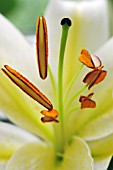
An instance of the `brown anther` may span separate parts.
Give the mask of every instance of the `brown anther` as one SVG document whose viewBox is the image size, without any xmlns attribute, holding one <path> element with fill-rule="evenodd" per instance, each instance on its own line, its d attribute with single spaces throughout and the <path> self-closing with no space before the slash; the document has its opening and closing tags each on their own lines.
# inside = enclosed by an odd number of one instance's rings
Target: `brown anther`
<svg viewBox="0 0 113 170">
<path fill-rule="evenodd" d="M 100 58 L 95 55 L 90 55 L 88 51 L 84 49 L 81 51 L 81 54 L 79 58 L 80 63 L 81 62 L 88 67 L 94 69 L 100 67 L 102 64 L 100 59 L 98 59 Z"/>
<path fill-rule="evenodd" d="M 3 66 L 6 68 L 4 70 L 2 67 L 2 70 L 15 84 L 27 94 L 32 98 L 42 105 L 46 108 L 50 110 L 54 109 L 53 108 L 52 104 L 51 103 L 45 95 L 39 91 L 39 89 L 35 86 L 19 73 L 7 65 Z"/>
<path fill-rule="evenodd" d="M 94 85 L 99 83 L 104 80 L 105 76 L 106 78 L 107 71 L 101 69 L 105 66 L 103 66 L 101 60 L 95 55 L 90 55 L 88 51 L 84 49 L 81 51 L 81 54 L 79 58 L 80 63 L 81 62 L 88 67 L 94 70 L 92 70 L 92 71 L 87 74 L 83 80 L 84 83 L 89 83 L 88 89 L 89 89 L 94 86 Z"/>
<path fill-rule="evenodd" d="M 43 123 L 52 122 L 58 123 L 59 121 L 57 119 L 44 116 L 44 117 L 41 118 L 41 120 Z"/>
<path fill-rule="evenodd" d="M 50 110 L 42 110 L 41 112 L 44 116 L 48 117 L 55 118 L 58 116 L 58 111 L 54 109 Z"/>
<path fill-rule="evenodd" d="M 103 70 L 100 68 L 99 69 L 95 69 L 88 73 L 83 80 L 84 83 L 89 83 L 88 89 L 90 89 L 95 85 L 99 83 L 104 80 L 107 74 L 107 71 Z"/>
<path fill-rule="evenodd" d="M 81 102 L 81 109 L 88 108 L 95 108 L 96 106 L 95 100 L 94 102 L 91 98 L 92 97 L 94 93 L 90 93 L 88 96 L 80 96 L 79 102 Z"/>
<path fill-rule="evenodd" d="M 48 122 L 60 122 L 57 120 L 56 119 L 58 115 L 58 111 L 54 109 L 50 110 L 42 110 L 41 113 L 45 116 L 41 118 L 41 120 L 43 123 Z"/>
<path fill-rule="evenodd" d="M 48 59 L 48 38 L 47 27 L 45 18 L 42 16 L 43 17 L 38 17 L 38 19 L 36 25 L 36 51 L 38 64 L 39 72 L 41 78 L 44 79 L 47 77 L 47 73 Z"/>
</svg>

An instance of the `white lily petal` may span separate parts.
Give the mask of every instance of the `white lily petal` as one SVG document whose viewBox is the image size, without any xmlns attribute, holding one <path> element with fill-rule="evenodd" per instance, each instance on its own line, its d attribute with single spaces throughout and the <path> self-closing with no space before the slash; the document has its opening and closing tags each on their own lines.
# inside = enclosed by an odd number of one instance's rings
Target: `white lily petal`
<svg viewBox="0 0 113 170">
<path fill-rule="evenodd" d="M 37 71 L 36 64 L 36 59 L 35 54 L 32 47 L 26 40 L 23 36 L 6 18 L 1 15 L 0 16 L 0 53 L 0 64 L 1 68 L 4 64 L 7 64 L 15 68 L 15 64 L 17 70 L 22 73 L 35 82 L 36 82 L 36 75 Z"/>
<path fill-rule="evenodd" d="M 40 108 L 39 104 L 35 102 L 31 99 L 7 78 L 1 71 L 0 74 L 0 80 L 1 78 L 0 85 L 0 93 L 2 97 L 0 99 L 0 109 L 13 121 L 19 125 L 27 129 L 40 136 L 44 136 L 45 131 L 47 131 L 48 125 L 46 125 L 47 127 L 42 126 L 40 119 Z M 25 76 L 31 80 L 33 80 L 33 83 L 36 83 L 37 75 L 37 68 L 35 58 L 36 58 L 33 54 L 33 50 L 32 48 L 18 30 L 6 19 L 1 15 L 0 16 L 0 46 L 0 66 L 3 66 L 4 64 L 8 64 L 12 66 Z M 41 81 L 40 86 L 42 86 L 42 82 Z"/>
<path fill-rule="evenodd" d="M 89 141 L 87 142 L 89 146 L 93 157 L 107 157 L 113 155 L 113 132 L 111 135 L 101 138 L 101 139 Z"/>
<path fill-rule="evenodd" d="M 44 169 L 48 169 L 52 170 L 53 168 L 53 161 L 55 157 L 54 150 L 50 147 L 49 147 L 44 143 L 43 142 L 39 144 L 36 141 L 35 143 L 31 143 L 24 146 L 15 153 L 8 163 L 6 167 L 6 170 L 31 170 L 31 169 L 35 170 L 40 169 L 40 170 Z"/>
<path fill-rule="evenodd" d="M 91 121 L 83 127 L 79 133 L 79 134 L 82 138 L 86 138 L 84 139 L 89 141 L 90 140 L 99 139 L 108 135 L 112 134 L 113 132 L 113 110 L 112 112 L 104 115 L 100 116 L 97 118 Z"/>
<path fill-rule="evenodd" d="M 72 129 L 74 129 L 78 134 L 80 133 L 85 139 L 90 140 L 97 139 L 103 137 L 112 133 L 112 123 L 111 123 L 113 119 L 112 120 L 113 100 L 112 94 L 113 84 L 112 75 L 112 71 L 110 72 L 111 69 L 110 68 L 107 76 L 104 82 L 100 83 L 97 87 L 94 87 L 95 94 L 94 99 L 96 101 L 97 105 L 96 109 L 93 110 L 89 109 L 79 111 L 79 113 L 77 114 L 73 114 L 71 118 L 72 123 L 71 126 L 73 125 Z M 76 121 L 76 125 L 75 123 Z"/>
<path fill-rule="evenodd" d="M 51 61 L 53 68 L 54 72 L 57 68 L 57 62 L 56 63 L 53 61 L 57 61 L 58 57 L 59 50 L 59 46 L 57 44 L 61 43 L 60 42 L 61 31 L 60 20 L 65 17 L 69 17 L 72 21 L 72 27 L 70 28 L 69 37 L 67 44 L 67 47 L 65 55 L 65 65 L 64 63 L 65 71 L 65 83 L 69 84 L 68 83 L 77 70 L 78 68 L 78 62 L 76 61 L 76 57 L 80 56 L 80 51 L 84 48 L 88 49 L 92 52 L 93 52 L 99 48 L 108 38 L 109 37 L 108 18 L 107 4 L 106 0 L 80 1 L 81 2 L 72 1 L 66 0 L 68 1 L 58 0 L 50 0 L 49 4 L 45 13 L 45 15 L 47 18 L 48 28 L 50 37 L 49 38 L 50 42 L 50 46 L 51 52 L 50 50 Z"/>
<path fill-rule="evenodd" d="M 39 76 L 38 72 L 36 55 L 35 48 L 36 50 L 35 46 L 34 49 L 31 44 L 28 43 L 28 42 L 18 29 L 9 21 L 3 16 L 0 14 L 0 53 L 0 67 L 3 67 L 4 64 L 6 64 L 10 66 L 18 71 L 26 77 L 36 85 L 38 85 L 39 88 L 43 89 L 46 94 L 51 94 L 51 90 L 49 87 L 47 92 L 47 90 L 45 90 L 45 86 L 50 87 L 50 84 L 48 83 L 48 79 L 45 81 L 39 81 L 40 79 L 38 81 Z"/>
<path fill-rule="evenodd" d="M 6 163 L 4 162 L 0 162 L 0 170 L 5 170 Z"/>
<path fill-rule="evenodd" d="M 3 161 L 7 161 L 18 148 L 20 148 L 20 147 L 28 142 L 39 141 L 38 138 L 37 138 L 33 135 L 29 133 L 28 132 L 21 129 L 20 128 L 10 124 L 0 122 L 0 162 Z"/>
<path fill-rule="evenodd" d="M 101 157 L 94 158 L 94 170 L 107 170 L 109 164 L 111 159 L 111 156 L 107 157 L 103 157 L 105 158 Z"/>
<path fill-rule="evenodd" d="M 113 37 L 112 37 L 103 45 L 102 46 L 95 54 L 99 56 L 101 58 L 102 62 L 105 66 L 105 69 L 106 67 L 108 71 L 108 75 L 109 73 L 111 77 L 113 77 L 113 73 L 112 75 L 113 71 L 113 63 L 111 62 L 113 58 Z M 113 81 L 112 79 L 110 80 Z"/>
<path fill-rule="evenodd" d="M 51 137 L 51 133 L 52 127 L 50 130 L 49 126 L 51 125 L 48 125 L 44 126 L 41 121 L 40 118 L 41 114 L 40 113 L 40 108 L 38 103 L 37 103 L 32 99 L 28 96 L 11 82 L 8 77 L 7 77 L 2 73 L 0 73 L 0 80 L 1 78 L 0 85 L 0 93 L 2 97 L 0 100 L 0 109 L 14 122 L 20 126 L 28 130 L 41 137 L 45 138 L 48 133 Z"/>
<path fill-rule="evenodd" d="M 55 164 L 55 154 L 53 148 L 50 147 L 43 143 L 42 144 L 34 143 L 28 144 L 24 146 L 16 152 L 10 160 L 7 165 L 6 170 L 29 170 L 38 170 L 36 169 L 43 170 L 47 169 L 52 170 L 70 170 L 68 169 L 75 170 L 81 169 L 88 170 L 92 170 L 93 168 L 93 161 L 90 155 L 90 153 L 88 147 L 85 142 L 81 139 L 75 136 L 69 146 L 68 145 L 64 154 L 64 157 L 61 163 L 59 161 L 59 164 Z"/>
<path fill-rule="evenodd" d="M 81 169 L 88 170 L 93 170 L 93 160 L 91 156 L 89 148 L 85 142 L 85 141 L 78 137 L 74 136 L 69 146 L 67 146 L 66 151 L 64 155 L 64 161 L 62 165 L 61 170 L 70 170 L 68 169 L 75 170 L 83 170 Z"/>
<path fill-rule="evenodd" d="M 106 119 L 108 120 L 109 118 L 110 122 L 111 122 L 110 117 L 112 117 L 113 102 L 112 93 L 112 83 L 106 83 L 108 79 L 106 80 L 96 88 L 95 96 L 94 100 L 96 101 L 97 105 L 97 107 L 96 108 L 91 110 L 92 109 L 86 109 L 78 110 L 71 116 L 70 117 L 70 131 L 74 131 L 70 133 L 77 134 L 75 133 L 79 134 L 79 133 L 85 137 L 85 139 L 90 140 L 91 140 L 95 139 L 100 138 L 103 136 L 109 135 L 112 131 L 111 123 L 110 124 L 106 122 L 106 126 L 103 130 L 101 127 L 102 123 L 104 128 L 104 120 Z M 100 132 L 98 129 L 96 132 L 97 127 L 99 128 L 100 126 Z M 99 123 L 96 125 L 97 121 Z M 89 129 L 86 127 L 90 127 Z M 101 123 L 101 125 L 98 124 Z M 107 129 L 106 131 L 104 130 Z M 104 88 L 104 92 L 103 90 Z M 101 119 L 102 117 L 102 121 Z M 94 129 L 95 127 L 95 131 Z"/>
</svg>

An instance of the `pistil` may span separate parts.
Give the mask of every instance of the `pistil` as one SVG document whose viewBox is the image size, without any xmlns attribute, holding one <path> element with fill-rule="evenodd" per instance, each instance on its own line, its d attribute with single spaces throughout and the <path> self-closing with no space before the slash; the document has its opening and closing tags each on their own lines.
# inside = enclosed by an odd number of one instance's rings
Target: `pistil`
<svg viewBox="0 0 113 170">
<path fill-rule="evenodd" d="M 66 45 L 68 35 L 69 27 L 71 26 L 71 22 L 70 19 L 66 18 L 64 18 L 64 20 L 63 18 L 61 22 L 62 28 L 62 34 L 61 39 L 60 52 L 59 56 L 58 71 L 58 105 L 59 119 L 59 123 L 56 127 L 56 125 L 54 125 L 55 129 L 55 135 L 57 139 L 56 148 L 57 153 L 62 153 L 64 152 L 65 142 L 64 124 L 64 122 L 63 118 L 64 120 L 63 114 L 64 116 L 63 100 L 63 69 L 64 57 Z"/>
</svg>

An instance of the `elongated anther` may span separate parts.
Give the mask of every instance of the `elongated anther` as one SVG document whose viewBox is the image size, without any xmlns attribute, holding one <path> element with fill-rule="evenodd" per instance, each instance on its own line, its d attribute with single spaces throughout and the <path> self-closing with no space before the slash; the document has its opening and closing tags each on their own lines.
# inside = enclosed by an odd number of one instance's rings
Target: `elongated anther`
<svg viewBox="0 0 113 170">
<path fill-rule="evenodd" d="M 36 51 L 38 64 L 39 72 L 41 78 L 44 79 L 47 77 L 47 73 L 48 57 L 48 38 L 47 27 L 45 18 L 42 16 L 43 17 L 38 17 L 37 23 L 36 26 Z"/>
<path fill-rule="evenodd" d="M 7 65 L 3 66 L 6 68 L 4 70 L 2 67 L 2 70 L 15 84 L 27 94 L 32 98 L 42 105 L 43 106 L 49 110 L 52 110 L 53 108 L 52 104 L 51 103 L 45 95 L 39 91 L 39 89 L 35 86 L 19 73 Z"/>
</svg>

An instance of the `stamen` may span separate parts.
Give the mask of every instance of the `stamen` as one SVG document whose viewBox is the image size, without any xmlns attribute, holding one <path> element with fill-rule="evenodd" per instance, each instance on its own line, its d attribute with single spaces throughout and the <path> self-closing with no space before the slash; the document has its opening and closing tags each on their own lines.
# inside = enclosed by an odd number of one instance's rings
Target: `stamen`
<svg viewBox="0 0 113 170">
<path fill-rule="evenodd" d="M 47 116 L 43 117 L 42 116 L 41 121 L 44 123 L 49 122 L 53 122 L 58 123 L 59 121 L 54 118 L 46 117 Z"/>
<path fill-rule="evenodd" d="M 57 90 L 54 78 L 53 74 L 49 65 L 48 66 L 48 72 L 50 77 L 51 83 L 53 90 L 54 95 L 54 99 L 57 99 Z M 55 102 L 56 104 L 56 101 Z"/>
<path fill-rule="evenodd" d="M 68 110 L 73 102 L 81 93 L 82 92 L 88 87 L 89 83 L 87 83 L 82 89 L 78 90 L 79 91 L 75 93 L 70 100 L 66 108 L 66 110 Z"/>
<path fill-rule="evenodd" d="M 94 69 L 100 67 L 102 64 L 101 60 L 99 59 L 100 58 L 94 55 L 90 55 L 88 51 L 84 49 L 81 51 L 81 54 L 79 58 L 80 63 L 81 62 L 88 67 Z"/>
<path fill-rule="evenodd" d="M 90 55 L 88 51 L 84 49 L 81 51 L 81 56 L 79 57 L 79 61 L 81 62 L 88 67 L 93 69 L 93 71 L 89 72 L 85 77 L 83 80 L 84 83 L 89 83 L 89 85 L 88 89 L 89 89 L 96 84 L 101 83 L 99 82 L 103 81 L 106 76 L 107 72 L 104 70 L 101 69 L 103 68 L 101 60 L 99 59 L 100 58 L 94 55 Z"/>
<path fill-rule="evenodd" d="M 66 113 L 65 115 L 68 119 L 68 115 L 69 117 L 72 113 L 81 108 L 81 105 L 78 105 L 76 106 L 67 112 Z"/>
<path fill-rule="evenodd" d="M 46 21 L 44 17 L 42 16 L 43 17 L 38 17 L 37 23 L 36 26 L 36 50 L 38 63 L 39 69 L 39 73 L 41 78 L 44 79 L 47 77 L 47 73 L 48 57 L 48 41 L 47 28 Z"/>
<path fill-rule="evenodd" d="M 45 116 L 41 118 L 41 121 L 44 123 L 48 122 L 52 122 L 53 121 L 58 123 L 60 121 L 56 120 L 56 119 L 58 115 L 58 114 L 57 110 L 53 109 L 51 110 L 42 110 L 41 113 Z"/>
<path fill-rule="evenodd" d="M 58 111 L 54 109 L 50 110 L 42 110 L 41 112 L 44 116 L 52 118 L 56 118 L 58 115 Z"/>
<path fill-rule="evenodd" d="M 107 71 L 99 69 L 94 69 L 94 70 L 88 73 L 83 80 L 84 83 L 89 83 L 88 89 L 90 90 L 93 86 L 99 83 L 104 80 L 107 74 Z"/>
<path fill-rule="evenodd" d="M 85 65 L 90 68 L 95 68 L 95 66 L 92 60 L 91 56 L 87 50 L 83 49 L 81 52 L 81 54 L 79 58 L 79 61 L 83 63 Z"/>
<path fill-rule="evenodd" d="M 100 59 L 98 59 L 100 58 L 95 55 L 91 55 L 92 60 L 94 64 L 95 68 L 97 68 L 103 65 L 102 64 L 102 63 Z"/>
<path fill-rule="evenodd" d="M 65 103 L 68 96 L 72 88 L 72 87 L 74 84 L 80 73 L 83 68 L 84 65 L 82 64 L 80 68 L 71 81 L 68 86 L 66 91 L 64 99 L 64 103 Z"/>
<path fill-rule="evenodd" d="M 91 93 L 87 96 L 80 96 L 79 101 L 80 103 L 81 101 L 81 109 L 88 108 L 95 108 L 96 106 L 95 100 L 94 102 L 91 98 L 94 94 L 95 93 Z"/>
<path fill-rule="evenodd" d="M 41 93 L 38 88 L 34 86 L 31 82 L 21 75 L 21 74 L 14 70 L 10 67 L 7 65 L 3 66 L 6 68 L 1 70 L 13 81 L 13 82 L 27 94 L 35 100 L 46 108 L 50 110 L 54 109 L 53 108 L 52 104 L 51 103 L 44 94 Z"/>
</svg>

